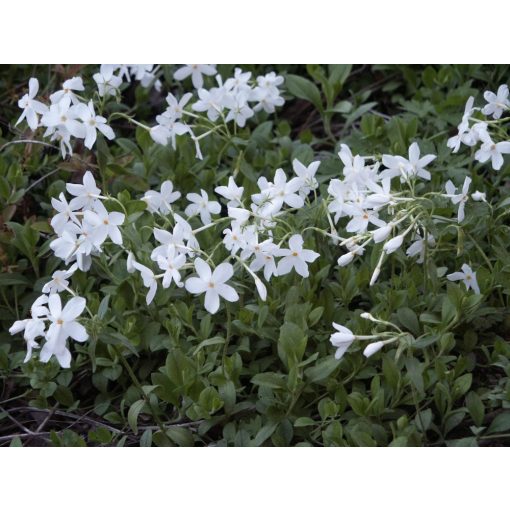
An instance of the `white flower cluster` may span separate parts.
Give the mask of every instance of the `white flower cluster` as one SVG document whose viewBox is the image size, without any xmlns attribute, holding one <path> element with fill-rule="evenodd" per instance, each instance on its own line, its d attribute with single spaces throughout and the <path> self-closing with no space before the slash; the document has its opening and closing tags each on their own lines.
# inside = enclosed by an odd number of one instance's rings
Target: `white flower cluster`
<svg viewBox="0 0 510 510">
<path fill-rule="evenodd" d="M 185 195 L 188 203 L 183 212 L 176 204 L 182 195 L 169 180 L 163 182 L 159 191 L 150 190 L 141 198 L 155 217 L 154 237 L 157 243 L 150 255 L 153 268 L 139 262 L 133 252 L 127 252 L 127 271 L 132 273 L 138 272 L 147 289 L 146 303 L 150 304 L 156 295 L 159 279 L 164 290 L 174 285 L 194 295 L 204 295 L 204 307 L 212 315 L 219 310 L 221 298 L 231 303 L 240 299 L 236 289 L 229 283 L 238 271 L 245 271 L 253 280 L 261 300 L 267 299 L 267 288 L 257 273 L 261 272 L 266 280 L 294 271 L 303 278 L 309 277 L 309 266 L 320 254 L 304 247 L 303 233 L 307 230 L 318 231 L 348 251 L 337 259 L 339 266 L 346 266 L 363 253 L 369 243 L 383 243 L 380 255 L 369 284 L 377 282 L 385 258 L 402 247 L 408 236 L 410 243 L 405 253 L 421 264 L 437 242 L 427 228 L 435 221 L 452 222 L 450 218 L 431 216 L 415 194 L 419 179 L 431 181 L 429 166 L 437 157 L 432 154 L 422 155 L 416 142 L 409 147 L 408 157 L 386 154 L 381 157 L 353 155 L 349 147 L 342 143 L 339 156 L 344 165 L 342 178 L 330 180 L 322 209 L 329 223 L 329 232 L 310 224 L 299 234 L 293 234 L 283 216 L 297 211 L 310 204 L 310 193 L 317 194 L 318 182 L 315 176 L 321 163 L 317 160 L 306 166 L 297 160 L 293 161 L 294 176 L 289 178 L 281 167 L 276 170 L 272 182 L 261 176 L 257 183 L 260 190 L 248 199 L 232 175 L 226 184 L 214 189 L 225 202 L 226 214 L 219 216 L 222 210 L 220 202 L 210 198 L 206 190 Z M 49 244 L 56 256 L 73 265 L 65 271 L 56 271 L 33 306 L 30 319 L 16 322 L 11 329 L 12 334 L 23 331 L 28 347 L 27 361 L 40 335 L 47 338 L 40 355 L 45 362 L 54 354 L 62 366 L 69 366 L 68 336 L 82 342 L 87 338 L 86 332 L 76 320 L 85 307 L 85 299 L 79 297 L 70 289 L 68 280 L 76 270 L 87 271 L 92 264 L 92 255 L 101 253 L 103 243 L 109 238 L 115 245 L 122 247 L 121 227 L 126 216 L 119 212 L 108 212 L 101 201 L 105 199 L 90 172 L 85 172 L 82 184 L 67 184 L 66 189 L 73 197 L 69 203 L 63 193 L 51 202 L 57 212 L 50 222 L 58 236 Z M 210 120 L 239 120 L 229 107 L 230 101 L 258 101 L 254 109 L 273 108 L 277 105 L 278 87 L 282 80 L 273 73 L 257 79 L 257 86 L 249 85 L 250 74 L 239 71 L 222 85 L 218 76 L 219 87 L 208 91 L 202 88 L 202 74 L 214 75 L 215 67 L 191 65 L 176 71 L 176 80 L 191 76 L 201 99 L 192 106 L 195 111 L 206 111 Z M 509 108 L 507 87 L 501 86 L 497 94 L 485 93 L 488 104 L 481 112 L 495 118 L 469 127 L 474 109 L 470 98 L 460 127 L 458 143 L 471 144 L 475 136 L 483 142 L 478 159 L 489 136 L 488 126 L 503 120 L 502 113 Z M 73 93 L 82 86 L 81 80 L 66 85 L 48 108 L 34 99 L 37 89 L 31 80 L 31 92 L 24 98 L 22 118 L 26 117 L 28 122 L 51 122 L 57 109 L 62 108 L 66 116 L 75 107 L 85 106 Z M 172 94 L 167 97 L 168 107 L 151 132 L 154 138 L 164 142 L 192 129 L 182 119 L 187 112 L 184 108 L 193 95 L 187 93 L 179 102 Z M 398 332 L 358 337 L 342 325 L 333 324 L 337 332 L 330 337 L 339 359 L 355 339 L 379 339 L 364 350 L 368 357 L 388 343 L 397 341 L 404 334 L 396 326 L 365 313 L 364 318 L 391 326 Z M 476 201 L 486 201 L 483 192 L 469 193 L 471 178 L 467 176 L 460 191 L 450 180 L 445 184 L 446 192 L 428 192 L 426 196 L 447 198 L 458 207 L 457 222 L 464 221 L 466 204 L 470 197 Z M 463 281 L 467 289 L 480 294 L 476 274 L 468 264 L 462 264 L 462 271 L 447 275 L 448 281 Z M 228 221 L 216 246 L 200 248 L 200 233 Z M 118 66 L 119 75 L 109 75 L 110 68 L 105 69 L 102 92 L 106 94 L 124 71 Z M 65 128 L 69 134 L 81 124 L 72 116 L 54 125 L 54 132 Z M 500 169 L 507 142 L 498 142 L 493 149 L 502 157 L 493 161 L 494 168 Z M 223 261 L 215 267 L 212 257 L 222 245 L 227 253 Z M 74 296 L 62 310 L 59 292 L 66 290 Z M 215 95 L 214 106 L 203 110 L 204 93 Z M 340 220 L 349 237 L 339 237 L 337 228 Z M 154 70 L 145 68 L 140 70 L 151 75 Z M 272 107 L 264 108 L 264 97 Z M 451 138 L 448 144 L 458 150 Z M 52 323 L 45 331 L 45 321 Z M 201 224 L 194 228 L 198 217 Z"/>
<path fill-rule="evenodd" d="M 119 212 L 108 212 L 102 202 L 105 197 L 101 195 L 101 190 L 97 187 L 91 172 L 87 171 L 84 175 L 82 184 L 66 184 L 66 190 L 74 197 L 69 203 L 62 192 L 58 199 L 52 198 L 52 204 L 57 213 L 51 220 L 51 224 L 58 237 L 50 243 L 50 247 L 54 252 L 55 256 L 64 260 L 66 264 L 76 261 L 77 267 L 82 271 L 86 271 L 90 268 L 92 255 L 100 253 L 102 244 L 109 238 L 115 244 L 122 245 L 122 235 L 118 227 L 124 223 L 125 215 Z"/>
<path fill-rule="evenodd" d="M 156 90 L 160 91 L 162 86 L 161 82 L 156 76 L 159 67 L 152 64 L 101 64 L 99 72 L 95 73 L 93 77 L 97 85 L 99 95 L 102 97 L 110 95 L 116 97 L 119 93 L 119 88 L 124 80 L 131 83 L 131 79 L 140 82 L 142 87 L 147 88 L 150 86 L 154 86 Z"/>
<path fill-rule="evenodd" d="M 400 156 L 382 155 L 383 170 L 378 161 L 367 165 L 368 158 L 357 155 L 353 156 L 347 145 L 341 145 L 339 156 L 344 164 L 343 179 L 331 179 L 328 189 L 329 197 L 328 211 L 335 215 L 330 224 L 337 223 L 343 217 L 349 218 L 344 230 L 355 235 L 346 239 L 332 235 L 349 251 L 338 259 L 338 265 L 344 266 L 352 262 L 355 256 L 363 254 L 367 245 L 371 242 L 376 244 L 384 242 L 380 260 L 372 276 L 371 285 L 375 283 L 379 275 L 384 256 L 397 250 L 403 243 L 406 236 L 412 233 L 414 241 L 406 252 L 409 257 L 418 256 L 418 262 L 422 262 L 425 249 L 425 236 L 429 246 L 434 246 L 435 241 L 433 237 L 422 230 L 421 235 L 415 206 L 399 208 L 398 213 L 394 213 L 395 208 L 409 203 L 414 204 L 413 199 L 391 190 L 391 181 L 397 176 L 401 182 L 409 183 L 417 178 L 430 180 L 430 173 L 425 167 L 435 159 L 436 155 L 427 155 L 420 158 L 420 149 L 416 142 L 409 147 L 409 159 Z M 396 236 L 393 232 L 407 220 L 410 225 Z M 386 212 L 387 222 L 380 217 L 382 212 Z M 378 227 L 373 230 L 368 230 L 371 225 Z"/>
<path fill-rule="evenodd" d="M 256 112 L 263 110 L 268 113 L 275 113 L 275 107 L 283 106 L 284 100 L 280 94 L 279 86 L 283 84 L 284 79 L 273 72 L 257 77 L 255 81 L 251 82 L 251 72 L 244 72 L 236 67 L 234 75 L 223 82 L 221 75 L 217 74 L 214 66 L 207 64 L 189 64 L 177 70 L 174 75 L 174 79 L 181 80 L 191 76 L 198 95 L 198 101 L 194 102 L 191 107 L 195 112 L 205 113 L 213 127 L 205 133 L 198 136 L 194 135 L 191 125 L 185 121 L 184 115 L 197 119 L 197 115 L 183 109 L 193 97 L 191 93 L 184 94 L 179 101 L 171 92 L 167 97 L 168 108 L 161 114 L 156 117 L 157 124 L 150 129 L 151 136 L 154 141 L 162 145 L 166 145 L 170 142 L 175 150 L 176 137 L 188 133 L 195 142 L 198 159 L 202 159 L 199 143 L 201 139 L 218 128 L 213 126 L 220 118 L 226 124 L 232 121 L 241 128 L 245 126 L 247 119 L 251 118 Z M 203 88 L 203 74 L 210 76 L 214 75 L 218 86 L 210 89 Z"/>
<path fill-rule="evenodd" d="M 139 271 L 145 287 L 149 289 L 146 299 L 147 304 L 151 303 L 156 293 L 158 279 L 162 279 L 162 288 L 168 288 L 173 281 L 179 287 L 183 287 L 181 271 L 193 267 L 198 276 L 188 278 L 185 283 L 186 290 L 193 294 L 205 294 L 205 309 L 214 314 L 219 309 L 220 297 L 228 301 L 238 301 L 238 295 L 234 288 L 225 283 L 233 277 L 236 268 L 244 268 L 253 279 L 260 297 L 265 301 L 268 291 L 256 272 L 262 271 L 267 282 L 273 276 L 282 276 L 294 270 L 303 277 L 309 277 L 308 264 L 316 260 L 319 254 L 304 247 L 303 237 L 298 233 L 289 237 L 288 247 L 282 247 L 284 239 L 275 244 L 272 231 L 284 206 L 299 209 L 305 205 L 305 198 L 311 190 L 318 186 L 315 175 L 320 162 L 315 162 L 306 167 L 296 159 L 292 164 L 297 176 L 288 180 L 282 168 L 276 171 L 273 183 L 264 178 L 259 178 L 260 193 L 252 195 L 250 207 L 245 208 L 243 202 L 243 188 L 237 186 L 232 176 L 226 186 L 219 186 L 214 190 L 227 201 L 228 217 L 213 220 L 212 216 L 221 213 L 221 203 L 210 199 L 205 189 L 199 194 L 190 192 L 186 197 L 190 203 L 185 209 L 187 220 L 173 211 L 171 205 L 180 197 L 180 193 L 173 191 L 172 181 L 164 181 L 160 191 L 148 191 L 143 198 L 150 212 L 165 215 L 170 213 L 175 223 L 172 231 L 156 228 L 153 232 L 158 245 L 151 253 L 151 258 L 164 273 L 155 274 L 152 269 L 136 261 L 132 253 L 128 255 L 127 267 L 130 272 Z M 197 234 L 226 219 L 231 225 L 224 229 L 222 243 L 229 253 L 227 260 L 232 257 L 236 262 L 235 266 L 225 261 L 212 270 L 209 263 L 210 257 L 201 250 Z M 193 229 L 188 221 L 194 216 L 198 216 L 203 226 Z M 194 263 L 186 261 L 195 258 Z M 205 256 L 206 260 L 197 256 Z"/>
<path fill-rule="evenodd" d="M 13 335 L 23 331 L 27 346 L 27 353 L 24 362 L 31 360 L 33 349 L 39 348 L 39 344 L 34 340 L 38 337 L 44 337 L 45 341 L 39 356 L 40 361 L 47 362 L 54 355 L 62 368 L 69 368 L 71 360 L 71 354 L 67 346 L 67 341 L 69 337 L 79 342 L 84 342 L 89 338 L 85 328 L 76 320 L 86 307 L 86 300 L 81 297 L 72 297 L 63 308 L 59 293 L 51 293 L 48 295 L 44 294 L 35 300 L 31 308 L 31 318 L 15 322 L 8 331 Z M 63 284 L 68 289 L 67 281 L 60 279 L 59 285 Z M 46 331 L 47 322 L 50 322 Z"/>
<path fill-rule="evenodd" d="M 481 142 L 480 148 L 476 151 L 474 156 L 475 160 L 484 163 L 490 160 L 494 170 L 500 170 L 504 162 L 503 154 L 510 154 L 510 141 L 505 140 L 496 142 L 492 139 L 498 132 L 491 133 L 491 128 L 497 126 L 501 121 L 502 114 L 510 110 L 509 90 L 507 85 L 503 84 L 498 88 L 497 93 L 486 91 L 484 97 L 487 103 L 482 109 L 474 107 L 474 97 L 470 97 L 467 101 L 461 123 L 458 126 L 458 134 L 452 137 L 448 140 L 447 145 L 455 154 L 460 148 L 461 144 L 473 147 Z M 473 116 L 476 111 L 480 111 L 484 116 L 492 116 L 493 120 L 481 120 Z"/>
<path fill-rule="evenodd" d="M 68 154 L 72 154 L 71 137 L 84 140 L 84 145 L 90 150 L 97 140 L 97 131 L 101 132 L 107 139 L 111 140 L 115 138 L 115 134 L 103 116 L 96 115 L 93 101 L 83 101 L 77 93 L 85 90 L 82 77 L 75 77 L 64 81 L 62 89 L 51 94 L 49 106 L 36 99 L 39 88 L 39 84 L 37 78 L 29 78 L 29 91 L 18 101 L 18 105 L 23 111 L 16 123 L 17 126 L 25 118 L 30 128 L 34 131 L 39 127 L 46 127 L 43 137 L 50 137 L 50 141 L 55 141 L 59 143 L 63 159 Z"/>
</svg>

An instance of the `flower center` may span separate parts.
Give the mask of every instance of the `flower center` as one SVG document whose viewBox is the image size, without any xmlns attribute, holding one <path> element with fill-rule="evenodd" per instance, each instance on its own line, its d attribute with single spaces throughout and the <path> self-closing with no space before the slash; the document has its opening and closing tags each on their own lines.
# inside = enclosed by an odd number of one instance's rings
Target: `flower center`
<svg viewBox="0 0 510 510">
<path fill-rule="evenodd" d="M 63 325 L 64 321 L 61 319 L 59 319 L 56 321 L 58 325 Z"/>
<path fill-rule="evenodd" d="M 214 288 L 215 286 L 214 282 L 210 281 L 208 284 L 209 289 L 210 288 Z"/>
<path fill-rule="evenodd" d="M 295 250 L 292 254 L 292 256 L 297 257 L 298 255 L 298 254 Z"/>
</svg>

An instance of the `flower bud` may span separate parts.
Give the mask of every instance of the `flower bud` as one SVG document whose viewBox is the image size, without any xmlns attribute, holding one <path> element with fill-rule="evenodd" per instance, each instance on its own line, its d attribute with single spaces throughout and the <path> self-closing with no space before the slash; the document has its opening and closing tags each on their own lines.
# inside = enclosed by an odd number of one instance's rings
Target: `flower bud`
<svg viewBox="0 0 510 510">
<path fill-rule="evenodd" d="M 390 222 L 389 224 L 374 231 L 373 232 L 373 239 L 374 243 L 379 243 L 387 239 L 387 238 L 390 234 L 393 227 L 393 226 Z"/>
<path fill-rule="evenodd" d="M 481 201 L 486 202 L 486 194 L 482 192 L 478 191 L 475 191 L 477 192 L 471 194 L 471 198 L 475 201 Z"/>
<path fill-rule="evenodd" d="M 371 314 L 367 312 L 364 312 L 360 314 L 360 316 L 361 318 L 375 322 L 377 322 L 377 320 Z"/>
<path fill-rule="evenodd" d="M 369 286 L 373 286 L 376 282 L 380 274 L 380 269 L 378 265 L 374 271 L 374 272 L 370 281 Z"/>
<path fill-rule="evenodd" d="M 380 350 L 381 350 L 384 345 L 384 341 L 379 341 L 371 343 L 364 349 L 363 353 L 365 355 L 364 356 L 368 358 Z"/>
<path fill-rule="evenodd" d="M 134 273 L 136 269 L 135 268 L 133 264 L 133 262 L 135 262 L 134 256 L 131 251 L 130 253 L 129 251 L 126 264 L 127 271 L 130 273 Z"/>
<path fill-rule="evenodd" d="M 404 239 L 403 235 L 399 235 L 395 237 L 386 242 L 383 248 L 384 251 L 388 254 L 392 253 L 398 249 L 402 244 Z"/>
<path fill-rule="evenodd" d="M 339 257 L 337 262 L 339 266 L 343 267 L 344 266 L 348 265 L 354 258 L 354 253 L 350 252 Z"/>
</svg>

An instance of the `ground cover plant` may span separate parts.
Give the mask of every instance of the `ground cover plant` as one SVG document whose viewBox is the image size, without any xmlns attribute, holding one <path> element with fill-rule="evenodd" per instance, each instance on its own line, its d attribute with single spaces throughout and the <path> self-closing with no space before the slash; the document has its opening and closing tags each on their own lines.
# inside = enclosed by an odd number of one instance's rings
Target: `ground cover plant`
<svg viewBox="0 0 510 510">
<path fill-rule="evenodd" d="M 3 66 L 0 70 L 0 444 L 15 446 L 467 446 L 506 445 L 510 436 L 509 256 L 510 160 L 508 66 L 274 65 L 149 65 Z"/>
</svg>

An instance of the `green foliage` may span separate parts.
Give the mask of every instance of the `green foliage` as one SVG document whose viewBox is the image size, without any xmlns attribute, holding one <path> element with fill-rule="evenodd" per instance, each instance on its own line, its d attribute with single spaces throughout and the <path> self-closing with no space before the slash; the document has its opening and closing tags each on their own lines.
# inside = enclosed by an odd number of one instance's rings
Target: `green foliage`
<svg viewBox="0 0 510 510">
<path fill-rule="evenodd" d="M 509 80 L 507 66 L 397 66 L 308 65 L 246 68 L 260 74 L 273 69 L 285 76 L 286 105 L 275 117 L 262 112 L 228 142 L 215 134 L 203 140 L 204 161 L 196 160 L 193 141 L 178 137 L 176 150 L 154 144 L 144 129 L 131 130 L 124 120 L 113 126 L 119 135 L 112 143 L 100 138 L 94 150 L 78 149 L 73 157 L 63 161 L 57 152 L 40 144 L 9 144 L 15 138 L 27 139 L 27 132 L 0 133 L 0 440 L 4 445 L 47 444 L 55 446 L 115 445 L 164 446 L 397 446 L 510 444 L 510 359 L 508 302 L 510 293 L 509 161 L 499 173 L 489 172 L 462 151 L 453 155 L 446 147 L 446 139 L 455 133 L 466 99 Z M 380 253 L 374 247 L 356 266 L 337 267 L 338 253 L 319 236 L 310 235 L 306 246 L 322 253 L 305 280 L 292 275 L 271 280 L 266 303 L 259 299 L 249 278 L 239 282 L 244 291 L 242 302 L 223 305 L 218 314 L 209 315 L 198 300 L 176 287 L 157 293 L 154 303 L 147 307 L 142 284 L 128 275 L 124 259 L 98 258 L 90 272 L 73 275 L 73 288 L 86 297 L 92 316 L 85 324 L 91 338 L 86 344 L 74 344 L 72 368 L 62 370 L 54 360 L 45 365 L 34 358 L 24 365 L 25 347 L 21 337 L 11 337 L 7 331 L 14 321 L 26 317 L 33 301 L 60 263 L 50 252 L 52 199 L 89 169 L 116 200 L 108 200 L 109 210 L 127 211 L 127 226 L 123 231 L 125 247 L 149 257 L 153 220 L 139 196 L 168 178 L 182 194 L 223 184 L 231 174 L 248 195 L 257 191 L 257 178 L 272 176 L 276 168 L 290 169 L 294 157 L 307 164 L 320 158 L 318 197 L 325 195 L 325 182 L 341 175 L 342 165 L 336 156 L 341 141 L 360 154 L 406 154 L 409 144 L 418 140 L 424 152 L 438 154 L 431 185 L 473 176 L 473 189 L 485 190 L 490 207 L 482 203 L 468 204 L 467 222 L 432 232 L 445 243 L 421 266 L 398 252 L 376 286 L 367 285 Z M 339 362 L 329 341 L 333 321 L 366 335 L 371 328 L 359 315 L 365 311 L 395 324 L 407 335 L 367 360 L 357 342 Z M 162 94 L 131 88 L 129 107 L 149 124 L 164 103 L 165 86 Z M 5 91 L 4 115 L 14 123 L 17 115 L 14 88 L 27 81 L 26 69 L 6 68 L 0 73 L 0 85 Z M 468 260 L 475 264 L 482 295 L 476 296 L 457 283 L 445 283 L 444 275 Z M 319 213 L 313 205 L 290 219 L 295 233 L 316 223 Z M 161 72 L 179 97 L 187 88 L 171 80 L 170 68 L 164 66 Z M 34 430 L 47 419 L 36 436 L 23 435 L 12 418 Z M 48 69 L 37 66 L 35 72 L 45 84 Z M 95 70 L 84 68 L 84 76 Z"/>
</svg>

